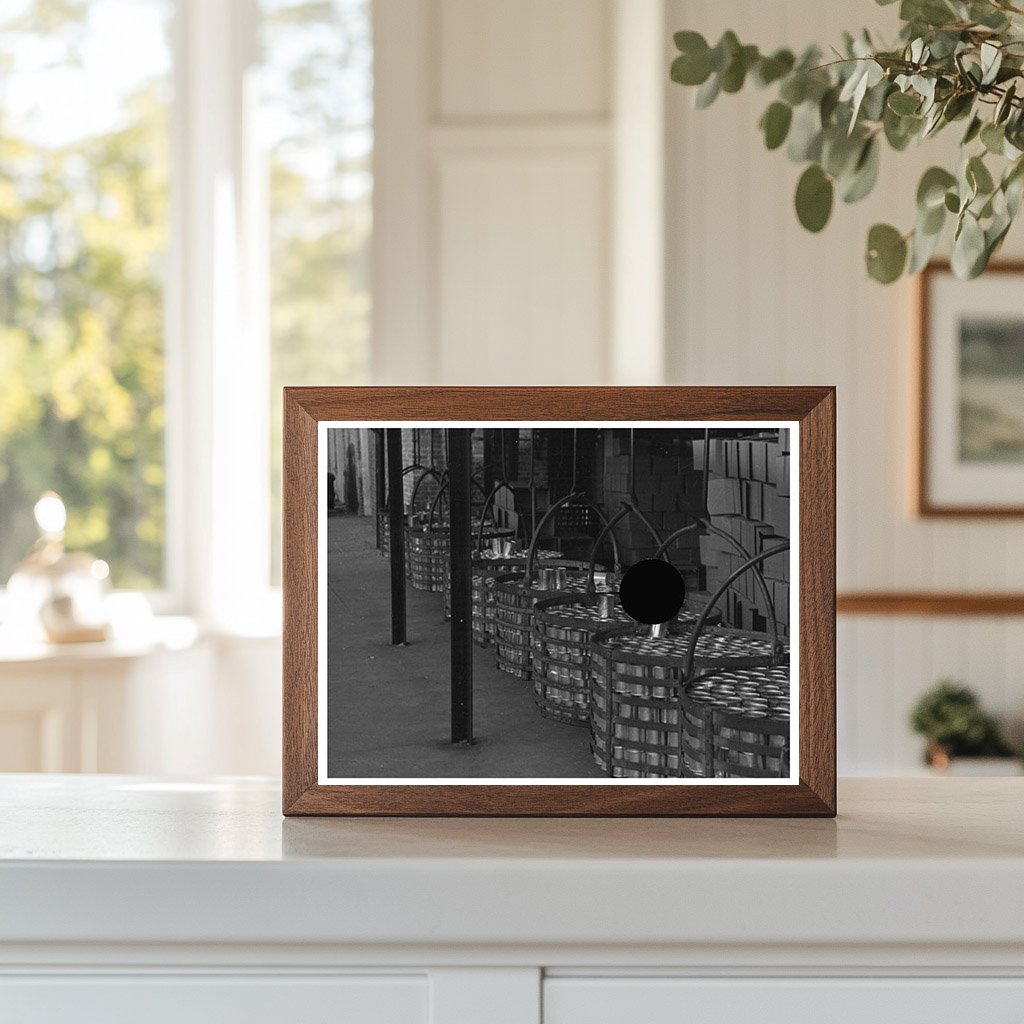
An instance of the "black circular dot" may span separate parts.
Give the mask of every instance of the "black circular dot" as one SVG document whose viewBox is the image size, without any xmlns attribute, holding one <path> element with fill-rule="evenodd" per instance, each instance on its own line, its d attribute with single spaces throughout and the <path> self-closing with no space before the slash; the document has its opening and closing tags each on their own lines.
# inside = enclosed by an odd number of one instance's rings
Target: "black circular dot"
<svg viewBox="0 0 1024 1024">
<path fill-rule="evenodd" d="M 622 607 L 627 614 L 637 621 L 646 624 L 654 624 L 670 621 L 679 613 L 685 598 L 685 582 L 676 568 L 669 563 L 660 559 L 646 559 L 635 564 L 626 571 L 620 584 L 619 595 Z"/>
</svg>

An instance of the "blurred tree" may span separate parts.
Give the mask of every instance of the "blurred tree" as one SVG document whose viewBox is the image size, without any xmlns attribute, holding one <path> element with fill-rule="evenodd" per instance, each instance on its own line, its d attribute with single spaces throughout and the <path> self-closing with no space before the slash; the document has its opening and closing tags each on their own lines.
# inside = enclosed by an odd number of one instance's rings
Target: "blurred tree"
<svg viewBox="0 0 1024 1024">
<path fill-rule="evenodd" d="M 281 388 L 288 385 L 364 383 L 368 377 L 370 310 L 369 254 L 372 225 L 372 50 L 370 0 L 264 0 L 263 45 L 264 122 L 270 162 L 270 354 L 272 574 L 279 578 L 281 481 Z"/>
<path fill-rule="evenodd" d="M 43 489 L 58 489 L 69 507 L 68 545 L 88 548 L 108 561 L 117 587 L 156 587 L 164 580 L 164 362 L 162 265 L 167 247 L 169 68 L 157 61 L 132 81 L 124 48 L 124 21 L 144 7 L 159 11 L 167 34 L 174 0 L 9 0 L 0 14 L 0 586 L 35 538 L 30 509 Z M 269 162 L 270 358 L 272 561 L 275 577 L 280 558 L 280 391 L 285 384 L 363 382 L 367 376 L 370 308 L 369 249 L 371 231 L 372 71 L 370 0 L 262 0 L 264 127 Z M 98 110 L 103 91 L 117 93 L 105 123 L 100 113 L 77 124 L 67 110 L 85 89 Z M 122 31 L 108 53 L 97 55 L 95 39 L 102 17 Z"/>
<path fill-rule="evenodd" d="M 39 72 L 79 68 L 94 2 L 59 0 L 30 0 L 0 26 L 0 584 L 36 537 L 30 511 L 42 490 L 57 489 L 68 506 L 67 546 L 88 549 L 108 561 L 117 587 L 153 587 L 162 584 L 164 541 L 164 404 L 162 298 L 159 264 L 166 247 L 168 103 L 165 75 L 142 79 L 124 99 L 114 126 L 64 139 L 59 131 L 25 130 L 32 113 L 19 98 L 38 81 Z M 61 94 L 42 94 L 38 102 L 61 104 Z"/>
</svg>

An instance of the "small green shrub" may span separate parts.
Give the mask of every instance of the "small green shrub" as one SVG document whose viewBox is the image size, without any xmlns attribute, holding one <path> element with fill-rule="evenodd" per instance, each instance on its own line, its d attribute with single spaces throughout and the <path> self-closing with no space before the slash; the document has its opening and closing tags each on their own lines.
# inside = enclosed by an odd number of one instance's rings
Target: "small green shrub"
<svg viewBox="0 0 1024 1024">
<path fill-rule="evenodd" d="M 942 680 L 933 688 L 924 694 L 911 714 L 910 723 L 914 731 L 947 751 L 950 756 L 1011 756 L 1014 752 L 1005 741 L 995 720 L 981 709 L 977 697 L 972 690 L 951 680 Z"/>
</svg>

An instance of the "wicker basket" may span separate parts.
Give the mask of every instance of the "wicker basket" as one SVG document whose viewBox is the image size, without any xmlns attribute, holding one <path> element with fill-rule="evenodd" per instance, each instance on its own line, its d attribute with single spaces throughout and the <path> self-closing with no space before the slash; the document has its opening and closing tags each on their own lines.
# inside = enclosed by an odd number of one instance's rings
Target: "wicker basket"
<svg viewBox="0 0 1024 1024">
<path fill-rule="evenodd" d="M 443 592 L 450 574 L 450 524 L 441 507 L 449 489 L 449 482 L 445 477 L 431 505 L 429 513 L 406 526 L 407 574 L 413 589 L 435 592 Z M 510 540 L 515 536 L 512 528 L 500 528 L 486 518 L 489 504 L 485 501 L 483 509 L 472 522 L 471 529 L 479 544 L 496 539 Z M 481 488 L 477 481 L 472 481 L 473 487 Z"/>
<path fill-rule="evenodd" d="M 688 777 L 723 778 L 787 778 L 790 773 L 790 675 L 788 665 L 712 672 L 685 686 L 681 699 L 683 774 Z"/>
<path fill-rule="evenodd" d="M 535 603 L 541 599 L 572 594 L 582 596 L 586 591 L 589 579 L 589 566 L 581 561 L 559 559 L 556 566 L 546 566 L 544 572 L 561 569 L 565 574 L 565 581 L 556 589 L 550 589 L 542 578 L 534 578 L 528 584 L 526 571 L 496 576 L 490 584 L 494 613 L 494 640 L 497 667 L 503 671 L 524 680 L 531 679 L 533 616 Z"/>
<path fill-rule="evenodd" d="M 626 501 L 619 512 L 605 523 L 595 539 L 591 551 L 588 585 L 583 595 L 573 594 L 539 599 L 534 606 L 532 649 L 532 677 L 535 703 L 543 716 L 566 724 L 585 726 L 589 724 L 589 671 L 590 641 L 596 631 L 616 626 L 628 629 L 634 622 L 618 604 L 614 586 L 606 579 L 600 587 L 596 578 L 596 557 L 601 544 L 608 535 L 614 536 L 615 524 L 629 515 L 636 515 L 651 534 L 657 547 L 662 542 L 658 532 L 631 502 Z"/>
<path fill-rule="evenodd" d="M 421 491 L 421 486 L 427 479 L 433 479 L 438 487 L 438 494 L 443 484 L 443 477 L 435 469 L 414 463 L 403 468 L 402 478 L 414 472 L 420 473 L 415 482 L 408 510 L 403 506 L 403 517 L 408 526 L 416 518 L 425 518 L 435 497 Z M 389 512 L 390 496 L 385 498 L 384 508 L 377 512 L 381 541 L 380 549 L 382 557 L 390 558 L 390 517 Z M 422 507 L 417 509 L 416 504 L 418 498 L 424 501 Z M 406 577 L 410 577 L 410 570 L 407 562 L 406 567 Z"/>
<path fill-rule="evenodd" d="M 610 616 L 602 616 L 600 609 L 600 590 L 592 594 L 559 596 L 537 601 L 534 607 L 534 627 L 532 661 L 532 676 L 537 706 L 546 717 L 583 726 L 589 724 L 591 644 L 599 632 L 617 628 L 634 633 L 638 626 L 615 601 Z M 674 626 L 684 634 L 696 624 L 699 612 L 683 608 L 674 621 Z"/>
<path fill-rule="evenodd" d="M 436 592 L 446 592 L 448 600 L 445 613 L 448 618 L 450 610 L 450 526 L 446 520 L 435 520 L 425 524 L 406 527 L 407 561 L 411 586 L 415 589 Z M 512 529 L 496 527 L 492 524 L 485 524 L 483 536 L 488 539 L 512 539 L 513 533 Z M 478 522 L 473 524 L 474 532 L 481 526 Z"/>
<path fill-rule="evenodd" d="M 472 617 L 472 629 L 475 642 L 482 647 L 490 646 L 494 635 L 494 608 L 492 584 L 497 576 L 525 570 L 526 555 L 521 553 L 507 556 L 487 551 L 473 558 L 471 571 Z M 444 592 L 444 614 L 446 620 L 451 618 L 451 576 L 450 563 L 445 573 Z M 552 550 L 538 552 L 538 560 L 541 567 L 562 562 L 560 553 Z"/>
<path fill-rule="evenodd" d="M 407 525 L 405 530 L 407 575 L 413 589 L 425 591 L 440 592 L 443 588 L 445 566 L 448 558 L 449 534 L 447 522 L 435 522 L 429 524 L 417 525 Z"/>
<path fill-rule="evenodd" d="M 770 637 L 737 630 L 706 629 L 715 605 L 736 576 L 781 550 L 776 548 L 748 560 L 717 589 L 694 624 L 672 623 L 664 636 L 653 637 L 638 630 L 610 629 L 596 633 L 591 645 L 590 672 L 591 750 L 597 764 L 610 775 L 618 777 L 681 777 L 688 771 L 684 755 L 684 702 L 686 686 L 739 670 L 768 670 L 788 662 L 788 649 L 777 640 L 777 628 Z M 743 736 L 756 734 L 752 729 L 731 737 L 727 724 L 725 737 L 734 745 L 718 759 L 726 772 L 733 762 L 742 767 L 741 757 L 753 756 L 758 743 Z M 690 767 L 701 758 L 715 762 L 713 731 L 708 734 L 706 721 L 699 740 L 691 737 Z M 742 709 L 728 708 L 730 715 Z"/>
<path fill-rule="evenodd" d="M 582 493 L 573 491 L 552 504 L 538 524 L 533 537 L 523 573 L 507 574 L 496 578 L 491 586 L 494 598 L 496 663 L 502 671 L 525 680 L 531 679 L 534 604 L 537 600 L 561 595 L 582 594 L 593 587 L 594 560 L 582 561 L 559 560 L 555 566 L 545 566 L 540 579 L 534 577 L 538 541 L 549 521 L 568 507 L 575 509 L 583 499 Z M 618 546 L 612 532 L 615 570 L 619 568 Z M 561 574 L 561 582 L 552 582 L 544 579 L 553 572 Z M 587 505 L 604 524 L 609 521 L 595 508 Z"/>
</svg>

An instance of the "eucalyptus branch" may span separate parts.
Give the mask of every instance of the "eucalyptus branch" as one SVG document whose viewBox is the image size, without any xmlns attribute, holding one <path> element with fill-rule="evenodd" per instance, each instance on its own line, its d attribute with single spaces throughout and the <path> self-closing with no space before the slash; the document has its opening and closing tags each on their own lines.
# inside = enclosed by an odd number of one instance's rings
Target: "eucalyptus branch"
<svg viewBox="0 0 1024 1024">
<path fill-rule="evenodd" d="M 915 225 L 908 232 L 878 223 L 867 233 L 866 266 L 869 274 L 884 284 L 923 268 L 932 257 L 949 219 L 955 223 L 951 266 L 961 278 L 981 274 L 1024 203 L 1024 38 L 1013 16 L 1024 16 L 1024 10 L 1008 0 L 990 0 L 990 6 L 958 0 L 901 0 L 899 45 L 892 50 L 877 49 L 866 32 L 860 40 L 846 34 L 843 49 L 831 48 L 837 59 L 823 62 L 816 47 L 797 57 L 786 49 L 767 55 L 727 31 L 713 47 L 699 33 L 683 31 L 674 36 L 679 54 L 672 63 L 671 78 L 682 85 L 697 87 L 696 106 L 709 107 L 721 93 L 739 92 L 750 80 L 777 93 L 758 122 L 768 150 L 784 147 L 790 160 L 804 166 L 794 197 L 799 222 L 813 233 L 822 230 L 830 219 L 837 194 L 847 204 L 869 196 L 880 174 L 879 152 L 884 143 L 898 152 L 960 120 L 964 125 L 960 162 L 956 168 L 930 167 L 917 188 Z M 886 7 L 894 0 L 876 0 Z"/>
</svg>

